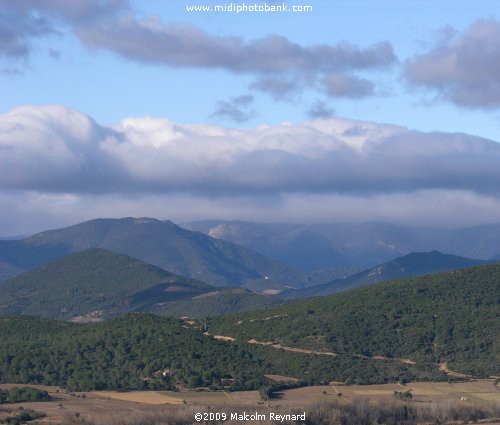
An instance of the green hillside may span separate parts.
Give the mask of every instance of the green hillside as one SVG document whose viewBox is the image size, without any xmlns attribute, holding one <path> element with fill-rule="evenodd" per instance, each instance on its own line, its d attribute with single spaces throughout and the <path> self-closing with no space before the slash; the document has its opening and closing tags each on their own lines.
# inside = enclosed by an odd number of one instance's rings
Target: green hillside
<svg viewBox="0 0 500 425">
<path fill-rule="evenodd" d="M 336 295 L 291 303 L 274 309 L 233 315 L 214 319 L 210 324 L 210 331 L 244 340 L 254 338 L 261 341 L 277 341 L 287 346 L 330 351 L 346 354 L 359 354 L 371 357 L 378 355 L 393 358 L 408 358 L 418 363 L 432 363 L 447 362 L 449 369 L 477 376 L 500 375 L 500 263 L 429 276 L 399 280 L 361 288 Z"/>
<path fill-rule="evenodd" d="M 307 385 L 336 381 L 363 384 L 418 380 L 444 380 L 456 378 L 438 370 L 439 363 L 446 363 L 450 370 L 480 377 L 499 375 L 500 285 L 500 263 L 434 275 L 379 284 L 326 297 L 296 302 L 270 309 L 228 315 L 209 320 L 207 324 L 209 334 L 235 337 L 235 342 L 222 342 L 202 333 L 205 329 L 201 324 L 138 313 L 126 315 L 95 324 L 78 324 L 31 317 L 0 317 L 0 382 L 57 384 L 73 389 L 115 389 L 160 388 L 208 386 L 235 390 L 257 388 L 265 384 L 265 374 L 278 374 L 297 378 Z M 251 338 L 261 342 L 271 342 L 275 346 L 250 344 Z M 298 347 L 302 352 L 289 350 Z M 338 355 L 324 355 L 333 351 Z"/>
<path fill-rule="evenodd" d="M 101 249 L 89 249 L 46 264 L 37 269 L 25 273 L 3 283 L 0 293 L 0 314 L 29 314 L 61 319 L 69 319 L 94 313 L 96 317 L 107 317 L 128 311 L 144 309 L 159 302 L 173 301 L 206 292 L 213 287 L 195 280 L 183 278 L 167 272 L 159 268 L 124 255 L 114 253 Z"/>
</svg>

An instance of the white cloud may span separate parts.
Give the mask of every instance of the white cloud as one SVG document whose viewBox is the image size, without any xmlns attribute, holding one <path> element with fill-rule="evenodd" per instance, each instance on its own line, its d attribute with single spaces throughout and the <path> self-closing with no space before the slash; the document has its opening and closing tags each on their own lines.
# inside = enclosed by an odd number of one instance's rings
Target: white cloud
<svg viewBox="0 0 500 425">
<path fill-rule="evenodd" d="M 484 193 L 499 193 L 496 182 L 500 181 L 500 145 L 492 141 L 462 134 L 415 132 L 400 127 L 334 118 L 294 125 L 286 123 L 249 129 L 232 129 L 208 125 L 180 125 L 164 119 L 146 118 L 128 118 L 109 128 L 78 112 L 59 106 L 23 106 L 0 116 L 0 186 L 12 189 L 42 190 L 49 192 L 77 192 L 109 193 L 186 191 L 203 194 L 263 194 L 288 192 L 321 193 L 384 193 L 413 190 L 441 189 L 468 190 Z"/>
<path fill-rule="evenodd" d="M 405 65 L 405 74 L 411 84 L 432 90 L 440 97 L 462 107 L 490 109 L 500 109 L 500 22 L 492 19 L 488 20 L 478 20 L 462 33 L 447 31 L 448 37 L 433 49 L 424 54 L 415 56 L 407 61 Z"/>
</svg>

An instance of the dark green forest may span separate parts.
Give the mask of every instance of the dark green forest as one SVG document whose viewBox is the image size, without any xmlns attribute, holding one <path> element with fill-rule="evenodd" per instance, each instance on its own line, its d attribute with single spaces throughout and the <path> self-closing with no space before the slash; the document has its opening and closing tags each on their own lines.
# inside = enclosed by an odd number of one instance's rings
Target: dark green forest
<svg viewBox="0 0 500 425">
<path fill-rule="evenodd" d="M 253 346 L 244 342 L 231 343 L 218 341 L 201 333 L 199 329 L 186 326 L 184 321 L 139 313 L 134 313 L 97 324 L 76 324 L 26 316 L 0 318 L 0 382 L 57 385 L 73 390 L 132 389 L 166 389 L 202 387 L 217 389 L 242 390 L 259 388 L 267 382 L 264 374 L 282 374 L 299 378 L 303 385 L 323 383 L 335 380 L 362 383 L 378 383 L 402 380 L 443 380 L 447 377 L 435 367 L 405 365 L 392 361 L 377 361 L 346 356 L 330 357 L 280 351 L 269 347 Z"/>
<path fill-rule="evenodd" d="M 183 328 L 183 321 L 138 313 L 124 316 L 97 324 L 75 324 L 26 316 L 0 318 L 0 382 L 37 383 L 60 386 L 75 390 L 108 389 L 142 389 L 172 388 L 176 385 L 192 387 L 219 384 L 223 378 L 245 381 L 245 371 L 262 370 L 262 362 L 253 357 L 251 353 L 240 350 L 235 346 L 222 343 L 202 335 L 199 331 Z M 253 386 L 252 382 L 248 379 L 248 385 Z"/>
</svg>

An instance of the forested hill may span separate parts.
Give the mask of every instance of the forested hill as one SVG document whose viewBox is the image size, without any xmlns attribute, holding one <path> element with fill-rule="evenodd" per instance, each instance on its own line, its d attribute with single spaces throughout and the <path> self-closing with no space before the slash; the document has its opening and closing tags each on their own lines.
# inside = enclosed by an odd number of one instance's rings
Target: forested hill
<svg viewBox="0 0 500 425">
<path fill-rule="evenodd" d="M 442 380 L 454 378 L 439 370 L 439 363 L 446 363 L 450 370 L 480 377 L 500 374 L 499 342 L 500 316 L 500 263 L 418 278 L 413 278 L 374 285 L 327 297 L 296 302 L 276 308 L 226 316 L 208 321 L 208 335 L 203 334 L 198 323 L 142 314 L 127 315 L 96 324 L 76 324 L 31 317 L 0 317 L 0 382 L 57 384 L 72 389 L 117 389 L 160 388 L 208 386 L 227 389 L 255 389 L 264 384 L 266 374 L 286 375 L 314 384 L 339 381 L 363 384 L 418 380 Z M 231 342 L 214 340 L 213 335 L 231 336 L 237 339 Z M 264 347 L 255 342 L 270 343 Z"/>
<path fill-rule="evenodd" d="M 272 298 L 254 294 L 242 288 L 216 288 L 199 281 L 182 277 L 128 256 L 97 248 L 93 248 L 78 253 L 74 253 L 13 278 L 2 285 L 0 292 L 0 315 L 27 314 L 59 319 L 81 321 L 94 321 L 133 311 L 143 311 L 176 317 L 212 315 L 278 305 L 280 301 Z"/>
<path fill-rule="evenodd" d="M 0 314 L 30 314 L 59 319 L 70 319 L 84 315 L 96 314 L 100 317 L 107 317 L 121 313 L 145 308 L 160 302 L 171 301 L 205 293 L 215 288 L 197 280 L 183 278 L 151 265 L 127 256 L 102 249 L 95 248 L 72 254 L 44 265 L 37 269 L 27 272 L 4 283 L 0 292 Z"/>
<path fill-rule="evenodd" d="M 274 341 L 288 346 L 345 353 L 402 358 L 408 358 L 417 362 L 447 363 L 450 369 L 477 376 L 500 375 L 500 263 L 417 278 L 408 278 L 361 288 L 330 296 L 295 302 L 270 310 L 236 314 L 214 319 L 210 324 L 211 331 L 243 340 Z"/>
</svg>

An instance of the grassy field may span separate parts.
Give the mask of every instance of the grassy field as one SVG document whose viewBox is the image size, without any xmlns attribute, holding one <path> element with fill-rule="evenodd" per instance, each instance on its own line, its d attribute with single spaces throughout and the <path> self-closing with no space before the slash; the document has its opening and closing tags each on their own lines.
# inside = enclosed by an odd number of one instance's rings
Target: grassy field
<svg viewBox="0 0 500 425">
<path fill-rule="evenodd" d="M 417 407 L 431 407 L 451 403 L 464 407 L 500 405 L 500 391 L 495 386 L 493 380 L 476 380 L 467 382 L 453 383 L 418 382 L 405 385 L 394 384 L 376 385 L 335 385 L 306 387 L 287 390 L 277 393 L 275 399 L 265 403 L 261 402 L 257 391 L 236 392 L 190 391 L 173 392 L 169 391 L 139 391 L 125 392 L 107 391 L 80 393 L 69 393 L 57 387 L 33 386 L 48 391 L 53 400 L 49 402 L 21 403 L 24 407 L 43 412 L 55 423 L 69 423 L 69 418 L 81 420 L 95 421 L 105 423 L 110 416 L 123 415 L 157 414 L 166 415 L 190 415 L 201 409 L 224 410 L 247 408 L 295 409 L 314 410 L 316 406 L 331 403 L 348 406 L 361 402 L 374 403 L 403 403 L 395 400 L 394 391 L 410 391 L 413 396 L 410 404 Z M 2 384 L 0 389 L 10 388 L 18 385 Z"/>
<path fill-rule="evenodd" d="M 479 380 L 475 381 L 457 383 L 417 382 L 404 385 L 394 384 L 372 385 L 336 385 L 307 387 L 285 390 L 278 393 L 276 399 L 269 401 L 270 405 L 310 406 L 319 402 L 326 402 L 340 399 L 347 403 L 360 399 L 365 399 L 371 401 L 388 401 L 394 399 L 394 391 L 411 391 L 414 403 L 431 403 L 441 401 L 461 401 L 467 404 L 480 404 L 484 402 L 491 401 L 500 403 L 500 391 L 495 388 L 493 380 Z M 104 391 L 87 393 L 91 397 L 98 397 L 150 404 L 186 404 L 257 406 L 260 402 L 258 391 L 236 392 L 187 391 L 179 392 L 164 391 L 158 392 L 136 391 L 125 393 L 121 392 Z"/>
</svg>

